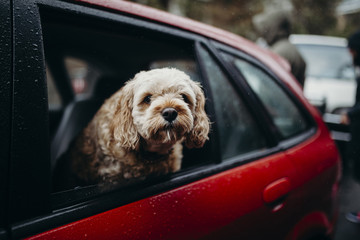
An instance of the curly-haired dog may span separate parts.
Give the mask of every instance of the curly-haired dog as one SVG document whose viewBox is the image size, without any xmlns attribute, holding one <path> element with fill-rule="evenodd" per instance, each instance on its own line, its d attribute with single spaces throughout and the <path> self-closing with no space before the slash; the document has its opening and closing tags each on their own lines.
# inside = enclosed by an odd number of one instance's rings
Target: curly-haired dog
<svg viewBox="0 0 360 240">
<path fill-rule="evenodd" d="M 202 147 L 208 138 L 209 128 L 209 121 L 204 109 L 205 99 L 199 84 L 193 81 L 183 72 L 176 69 L 164 68 L 140 72 L 122 88 L 106 100 L 89 124 L 75 141 L 69 153 L 70 157 L 70 170 L 75 177 L 85 183 L 98 183 L 104 181 L 114 181 L 119 182 L 129 179 L 145 178 L 149 176 L 156 176 L 178 171 L 181 167 L 182 153 L 182 142 L 189 148 Z"/>
</svg>

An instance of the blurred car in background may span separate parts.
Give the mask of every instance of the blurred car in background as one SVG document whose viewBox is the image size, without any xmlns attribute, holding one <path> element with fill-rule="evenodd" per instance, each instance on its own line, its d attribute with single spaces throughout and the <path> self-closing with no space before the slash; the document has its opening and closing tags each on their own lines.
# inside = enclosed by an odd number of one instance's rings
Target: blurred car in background
<svg viewBox="0 0 360 240">
<path fill-rule="evenodd" d="M 299 50 L 307 64 L 306 69 L 306 78 L 304 88 L 304 93 L 307 99 L 323 113 L 323 118 L 331 130 L 333 138 L 339 143 L 348 142 L 351 137 L 346 126 L 340 124 L 340 117 L 341 113 L 346 112 L 348 108 L 353 106 L 355 100 L 356 86 L 355 73 L 350 53 L 347 48 L 347 40 L 343 38 L 326 36 L 294 34 L 290 36 L 290 40 Z"/>
<path fill-rule="evenodd" d="M 291 35 L 290 40 L 298 49 L 304 58 L 307 64 L 306 77 L 306 81 L 304 87 L 304 94 L 312 104 L 316 106 L 325 113 L 339 114 L 341 113 L 354 104 L 356 87 L 355 74 L 350 53 L 347 48 L 347 43 L 346 39 L 342 38 L 324 36 L 310 35 Z"/>
</svg>

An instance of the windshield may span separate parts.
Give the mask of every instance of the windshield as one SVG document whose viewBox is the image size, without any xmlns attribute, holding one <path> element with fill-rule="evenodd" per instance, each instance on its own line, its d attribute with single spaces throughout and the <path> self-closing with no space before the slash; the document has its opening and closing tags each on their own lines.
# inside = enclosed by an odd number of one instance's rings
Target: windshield
<svg viewBox="0 0 360 240">
<path fill-rule="evenodd" d="M 306 69 L 306 77 L 324 78 L 343 79 L 345 80 L 350 79 L 354 79 L 355 75 L 350 54 L 346 47 L 326 46 L 317 45 L 299 44 L 297 47 L 305 60 L 307 64 Z"/>
</svg>

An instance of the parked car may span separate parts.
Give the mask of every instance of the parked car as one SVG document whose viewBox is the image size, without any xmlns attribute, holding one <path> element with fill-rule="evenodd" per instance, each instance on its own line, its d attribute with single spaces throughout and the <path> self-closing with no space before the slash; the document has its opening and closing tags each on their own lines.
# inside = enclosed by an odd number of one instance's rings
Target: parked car
<svg viewBox="0 0 360 240">
<path fill-rule="evenodd" d="M 347 47 L 347 40 L 343 38 L 326 36 L 310 35 L 298 35 L 294 34 L 290 36 L 290 41 L 297 47 L 307 63 L 306 78 L 306 82 L 304 88 L 304 92 L 309 101 L 320 108 L 326 113 L 339 114 L 348 108 L 353 106 L 355 99 L 356 84 L 355 77 L 355 73 L 350 53 Z"/>
<path fill-rule="evenodd" d="M 236 35 L 187 19 L 125 1 L 65 0 L 30 0 L 26 1 L 0 1 L 0 12 L 2 35 L 0 42 L 1 61 L 0 100 L 0 239 L 197 239 L 331 239 L 337 216 L 337 196 L 340 173 L 340 156 L 319 113 L 304 97 L 301 89 L 289 72 L 289 67 L 283 59 Z M 124 186 L 105 184 L 83 186 L 58 192 L 52 190 L 51 179 L 54 166 L 79 131 L 88 123 L 103 101 L 139 71 L 165 66 L 175 67 L 188 73 L 193 79 L 202 83 L 207 100 L 206 110 L 213 124 L 209 140 L 202 149 L 185 150 L 182 168 L 176 173 Z"/>
<path fill-rule="evenodd" d="M 356 87 L 355 72 L 350 53 L 347 47 L 347 40 L 339 37 L 326 36 L 294 34 L 290 36 L 290 41 L 295 44 L 307 63 L 306 78 L 304 89 L 304 93 L 307 99 L 323 113 L 323 118 L 331 130 L 332 138 L 335 139 L 344 155 L 346 151 L 346 144 L 350 141 L 351 137 L 347 126 L 340 124 L 341 114 L 347 111 L 347 109 L 353 106 L 355 102 Z"/>
</svg>

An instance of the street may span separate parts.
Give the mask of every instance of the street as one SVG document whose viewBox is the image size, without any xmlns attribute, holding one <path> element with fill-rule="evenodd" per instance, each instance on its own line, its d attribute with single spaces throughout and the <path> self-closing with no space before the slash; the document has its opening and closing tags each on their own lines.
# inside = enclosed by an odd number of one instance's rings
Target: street
<svg viewBox="0 0 360 240">
<path fill-rule="evenodd" d="M 360 185 L 352 179 L 348 170 L 344 169 L 344 174 L 340 184 L 339 197 L 340 205 L 338 222 L 335 231 L 335 240 L 356 240 L 360 239 L 360 224 L 355 224 L 348 221 L 345 217 L 346 213 L 352 211 L 360 211 Z"/>
</svg>

